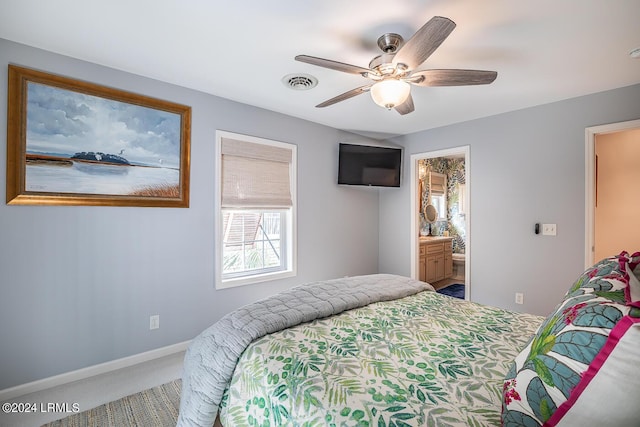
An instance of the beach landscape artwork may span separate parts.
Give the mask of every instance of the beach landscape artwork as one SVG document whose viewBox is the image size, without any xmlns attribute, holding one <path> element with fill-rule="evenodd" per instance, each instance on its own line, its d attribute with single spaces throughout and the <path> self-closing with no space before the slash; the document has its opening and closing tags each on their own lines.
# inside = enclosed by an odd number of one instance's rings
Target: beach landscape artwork
<svg viewBox="0 0 640 427">
<path fill-rule="evenodd" d="M 10 105 L 20 106 L 20 111 L 9 111 L 8 182 L 7 204 L 59 204 L 188 207 L 188 188 L 190 108 L 184 106 L 37 71 L 14 67 L 10 72 Z"/>
</svg>

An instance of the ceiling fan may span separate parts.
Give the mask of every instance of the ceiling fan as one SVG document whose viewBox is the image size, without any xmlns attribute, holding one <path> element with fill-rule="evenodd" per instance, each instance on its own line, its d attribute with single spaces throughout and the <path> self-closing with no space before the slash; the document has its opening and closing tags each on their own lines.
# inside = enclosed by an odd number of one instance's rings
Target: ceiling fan
<svg viewBox="0 0 640 427">
<path fill-rule="evenodd" d="M 377 41 L 378 46 L 384 53 L 374 58 L 369 64 L 369 69 L 340 62 L 307 55 L 297 55 L 294 60 L 351 74 L 358 74 L 373 81 L 366 85 L 353 89 L 321 103 L 315 107 L 322 108 L 370 91 L 374 102 L 388 109 L 394 108 L 401 116 L 415 111 L 409 85 L 424 86 L 454 86 L 490 84 L 498 77 L 496 71 L 457 69 L 444 69 L 414 70 L 419 66 L 433 53 L 455 28 L 456 24 L 448 18 L 435 16 L 422 26 L 406 43 L 400 35 L 393 33 L 383 34 Z"/>
</svg>

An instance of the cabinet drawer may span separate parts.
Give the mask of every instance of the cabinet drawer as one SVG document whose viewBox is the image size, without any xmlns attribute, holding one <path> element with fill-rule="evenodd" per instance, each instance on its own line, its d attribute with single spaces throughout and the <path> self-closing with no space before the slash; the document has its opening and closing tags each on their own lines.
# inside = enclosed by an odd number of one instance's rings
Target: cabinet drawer
<svg viewBox="0 0 640 427">
<path fill-rule="evenodd" d="M 420 256 L 424 256 L 426 252 L 426 250 L 425 245 L 421 244 L 419 248 L 420 252 Z"/>
<path fill-rule="evenodd" d="M 427 254 L 431 254 L 442 253 L 444 250 L 444 244 L 442 243 L 432 243 L 426 246 L 426 252 Z"/>
</svg>

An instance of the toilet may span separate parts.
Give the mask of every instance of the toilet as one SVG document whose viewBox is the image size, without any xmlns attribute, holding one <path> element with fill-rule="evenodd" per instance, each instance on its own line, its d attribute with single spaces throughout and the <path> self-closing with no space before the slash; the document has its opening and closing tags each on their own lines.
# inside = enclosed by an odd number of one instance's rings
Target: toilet
<svg viewBox="0 0 640 427">
<path fill-rule="evenodd" d="M 453 271 L 454 279 L 465 281 L 465 259 L 466 255 L 463 253 L 453 253 L 452 255 Z"/>
</svg>

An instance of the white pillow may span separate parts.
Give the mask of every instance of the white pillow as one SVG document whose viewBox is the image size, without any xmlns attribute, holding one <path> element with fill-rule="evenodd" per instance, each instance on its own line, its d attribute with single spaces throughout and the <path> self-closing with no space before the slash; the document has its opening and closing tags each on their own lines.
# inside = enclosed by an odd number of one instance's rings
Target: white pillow
<svg viewBox="0 0 640 427">
<path fill-rule="evenodd" d="M 629 316 L 625 316 L 612 331 L 609 340 L 601 352 L 583 375 L 583 379 L 573 391 L 568 401 L 559 408 L 546 425 L 550 426 L 565 427 L 596 425 L 606 425 L 620 427 L 630 427 L 637 426 L 640 415 L 640 409 L 637 404 L 637 397 L 640 390 L 640 377 L 638 373 L 638 363 L 640 356 L 640 321 Z"/>
</svg>

